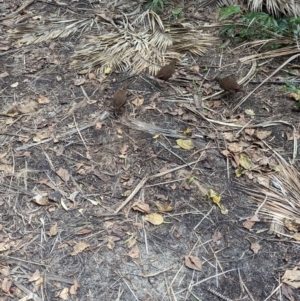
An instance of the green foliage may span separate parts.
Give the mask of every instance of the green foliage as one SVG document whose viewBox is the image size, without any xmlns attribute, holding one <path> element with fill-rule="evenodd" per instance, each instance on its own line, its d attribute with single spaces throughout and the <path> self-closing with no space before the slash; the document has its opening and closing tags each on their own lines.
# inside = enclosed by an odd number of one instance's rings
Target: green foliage
<svg viewBox="0 0 300 301">
<path fill-rule="evenodd" d="M 297 101 L 297 105 L 299 109 L 300 107 L 300 99 L 299 101 L 300 95 L 300 86 L 296 85 L 295 83 L 289 82 L 285 82 L 285 86 L 280 90 L 284 93 L 292 93 L 294 94 L 293 98 Z"/>
<path fill-rule="evenodd" d="M 157 13 L 161 12 L 163 8 L 164 4 L 164 1 L 166 0 L 152 0 L 151 2 L 147 4 L 147 7 Z"/>
<path fill-rule="evenodd" d="M 225 6 L 227 7 L 220 8 L 218 14 L 219 12 L 219 20 L 221 21 L 230 17 L 231 16 L 238 14 L 240 14 L 242 12 L 240 6 Z"/>
<path fill-rule="evenodd" d="M 221 37 L 226 38 L 230 38 L 236 43 L 248 40 L 252 41 L 256 40 L 265 39 L 272 39 L 280 36 L 284 37 L 295 38 L 299 38 L 299 33 L 300 17 L 297 18 L 293 17 L 287 17 L 275 18 L 263 12 L 250 12 L 240 18 L 239 22 L 229 23 L 223 26 L 220 32 Z M 223 20 L 241 13 L 236 7 L 227 6 L 225 10 L 219 13 L 220 18 Z M 266 44 L 265 47 L 270 48 L 276 48 L 281 46 L 274 44 L 270 45 Z"/>
<path fill-rule="evenodd" d="M 174 19 L 177 19 L 180 14 L 183 10 L 183 8 L 179 8 L 175 9 L 172 9 L 172 11 Z"/>
</svg>

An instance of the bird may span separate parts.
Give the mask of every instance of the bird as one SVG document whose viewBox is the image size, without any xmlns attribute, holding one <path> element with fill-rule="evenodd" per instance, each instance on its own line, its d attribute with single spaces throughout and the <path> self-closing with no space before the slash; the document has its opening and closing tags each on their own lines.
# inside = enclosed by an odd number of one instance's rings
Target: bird
<svg viewBox="0 0 300 301">
<path fill-rule="evenodd" d="M 176 61 L 174 58 L 169 64 L 162 67 L 161 68 L 156 75 L 156 78 L 166 81 L 173 75 L 175 71 L 175 67 Z"/>
<path fill-rule="evenodd" d="M 126 103 L 128 90 L 127 91 L 128 86 L 126 84 L 123 88 L 116 91 L 113 96 L 113 102 L 112 104 L 115 110 L 118 110 Z"/>
<path fill-rule="evenodd" d="M 232 76 L 228 76 L 223 78 L 217 77 L 215 79 L 223 90 L 224 90 L 231 93 L 241 92 L 245 92 L 245 91 L 242 86 L 237 83 L 236 79 Z"/>
</svg>

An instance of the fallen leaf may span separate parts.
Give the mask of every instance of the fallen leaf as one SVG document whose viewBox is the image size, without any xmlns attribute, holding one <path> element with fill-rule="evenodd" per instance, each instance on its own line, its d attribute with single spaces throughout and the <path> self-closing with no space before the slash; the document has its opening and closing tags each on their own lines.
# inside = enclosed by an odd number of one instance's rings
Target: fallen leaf
<svg viewBox="0 0 300 301">
<path fill-rule="evenodd" d="M 73 248 L 73 252 L 70 254 L 73 256 L 78 254 L 85 250 L 86 248 L 90 247 L 90 245 L 84 242 L 78 242 Z"/>
<path fill-rule="evenodd" d="M 49 98 L 45 96 L 41 95 L 40 95 L 38 99 L 38 103 L 41 104 L 46 104 L 50 102 Z"/>
<path fill-rule="evenodd" d="M 261 140 L 262 140 L 268 137 L 272 134 L 272 131 L 256 131 L 254 136 L 255 136 Z"/>
<path fill-rule="evenodd" d="M 239 162 L 240 166 L 244 167 L 243 168 L 247 170 L 251 168 L 252 166 L 252 162 L 251 160 L 246 154 L 242 153 L 239 156 Z"/>
<path fill-rule="evenodd" d="M 61 166 L 61 168 L 58 168 L 60 169 L 56 171 L 57 174 L 63 181 L 68 182 L 70 178 L 69 172 L 65 169 L 64 170 Z"/>
<path fill-rule="evenodd" d="M 251 109 L 247 109 L 246 108 L 245 113 L 250 116 L 255 116 L 255 112 Z"/>
<path fill-rule="evenodd" d="M 75 280 L 74 283 L 70 288 L 70 294 L 73 295 L 77 294 L 77 291 L 80 286 L 78 282 Z"/>
<path fill-rule="evenodd" d="M 214 203 L 219 207 L 220 207 L 221 197 L 219 194 L 212 189 L 209 189 L 208 194 L 208 196 L 213 203 Z"/>
<path fill-rule="evenodd" d="M 295 268 L 292 270 L 286 270 L 283 276 L 282 277 L 282 281 L 287 284 L 297 289 L 300 288 L 300 270 L 298 270 Z"/>
<path fill-rule="evenodd" d="M 177 139 L 176 141 L 177 145 L 181 147 L 182 149 L 189 150 L 193 149 L 194 147 L 193 141 L 190 139 L 185 139 L 187 140 L 181 139 Z"/>
<path fill-rule="evenodd" d="M 138 107 L 142 105 L 143 105 L 144 101 L 144 98 L 143 97 L 139 97 L 135 99 L 131 102 L 137 107 Z"/>
<path fill-rule="evenodd" d="M 15 88 L 20 84 L 17 82 L 16 82 L 12 84 L 11 83 L 10 87 Z"/>
<path fill-rule="evenodd" d="M 131 206 L 133 210 L 139 211 L 143 213 L 148 213 L 148 215 L 151 211 L 149 205 L 145 203 L 140 200 L 136 200 L 132 205 L 133 206 Z"/>
<path fill-rule="evenodd" d="M 159 211 L 164 212 L 169 212 L 174 210 L 174 208 L 169 204 L 165 204 L 163 205 L 159 203 L 156 203 L 156 205 Z"/>
<path fill-rule="evenodd" d="M 159 214 L 155 213 L 152 213 L 147 215 L 143 218 L 147 221 L 153 224 L 154 225 L 159 225 L 163 223 L 164 221 L 163 217 Z"/>
<path fill-rule="evenodd" d="M 261 248 L 261 247 L 258 242 L 253 242 L 255 243 L 252 243 L 250 247 L 252 251 L 256 254 L 258 253 L 258 252 Z"/>
<path fill-rule="evenodd" d="M 110 67 L 106 67 L 104 71 L 104 74 L 107 75 L 111 73 L 112 69 Z"/>
<path fill-rule="evenodd" d="M 84 228 L 82 229 L 77 232 L 76 231 L 76 235 L 83 235 L 88 234 L 92 232 L 92 229 L 88 228 Z"/>
<path fill-rule="evenodd" d="M 243 227 L 247 229 L 251 229 L 255 223 L 256 222 L 248 220 L 243 223 Z"/>
<path fill-rule="evenodd" d="M 47 206 L 51 204 L 47 197 L 42 195 L 37 195 L 33 197 L 32 200 L 39 205 L 43 206 Z"/>
<path fill-rule="evenodd" d="M 229 151 L 234 153 L 238 153 L 242 152 L 243 148 L 242 146 L 236 143 L 229 143 L 228 145 L 228 149 Z"/>
<path fill-rule="evenodd" d="M 56 236 L 58 232 L 58 230 L 57 223 L 53 224 L 55 225 L 52 225 L 49 231 L 49 235 L 52 236 Z"/>
<path fill-rule="evenodd" d="M 69 297 L 69 290 L 68 288 L 64 288 L 59 294 L 59 297 L 64 300 L 67 300 Z"/>
<path fill-rule="evenodd" d="M 74 85 L 77 86 L 83 85 L 86 81 L 86 79 L 84 78 L 78 78 L 74 80 Z"/>
<path fill-rule="evenodd" d="M 48 132 L 39 132 L 33 137 L 33 141 L 35 142 L 39 142 L 50 137 L 51 135 L 51 133 L 47 131 Z"/>
<path fill-rule="evenodd" d="M 135 245 L 128 253 L 127 255 L 133 259 L 139 258 L 140 253 L 139 249 L 137 245 Z"/>
<path fill-rule="evenodd" d="M 188 255 L 189 256 L 185 256 L 185 265 L 189 268 L 193 269 L 194 270 L 201 271 L 202 269 L 202 262 L 199 258 L 194 256 Z"/>
<path fill-rule="evenodd" d="M 127 145 L 129 144 L 124 144 L 120 150 L 120 153 L 123 155 L 125 155 L 127 151 L 129 146 Z"/>
<path fill-rule="evenodd" d="M 5 277 L 2 282 L 1 287 L 1 289 L 5 292 L 9 294 L 10 293 L 10 289 L 12 284 L 12 282 L 9 278 Z"/>
</svg>

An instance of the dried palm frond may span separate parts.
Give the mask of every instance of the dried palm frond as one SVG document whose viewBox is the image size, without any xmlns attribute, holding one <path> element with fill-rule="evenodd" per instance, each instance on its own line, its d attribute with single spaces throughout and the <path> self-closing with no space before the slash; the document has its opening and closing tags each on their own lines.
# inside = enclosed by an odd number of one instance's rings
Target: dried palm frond
<svg viewBox="0 0 300 301">
<path fill-rule="evenodd" d="M 218 8 L 226 6 L 237 5 L 244 5 L 244 7 L 248 7 L 248 10 L 254 12 L 262 11 L 265 9 L 269 12 L 267 13 L 277 16 L 281 13 L 285 15 L 292 16 L 300 16 L 300 4 L 299 0 L 202 0 L 200 3 L 200 7 L 206 7 L 208 6 Z"/>
<path fill-rule="evenodd" d="M 58 38 L 64 38 L 79 31 L 83 32 L 93 26 L 96 20 L 91 18 L 84 18 L 86 19 L 60 20 L 57 19 L 53 20 L 47 20 L 42 23 L 44 24 L 36 25 L 31 25 L 21 26 L 14 29 L 9 33 L 9 38 L 16 40 L 16 47 L 20 47 L 24 45 L 28 45 L 36 43 L 39 43 Z"/>
<path fill-rule="evenodd" d="M 285 162 L 281 162 L 280 167 L 281 171 L 267 177 L 271 184 L 268 188 L 262 185 L 254 189 L 249 189 L 245 188 L 243 189 L 247 194 L 251 195 L 252 199 L 256 202 L 259 209 L 259 214 L 271 223 L 270 230 L 276 229 L 276 234 L 281 234 L 285 235 L 284 226 L 291 230 L 288 225 L 294 224 L 295 228 L 294 232 L 300 232 L 300 173 L 295 167 Z"/>
<path fill-rule="evenodd" d="M 96 69 L 102 73 L 106 68 L 126 70 L 130 69 L 138 73 L 149 67 L 149 74 L 155 74 L 161 65 L 165 64 L 165 58 L 171 59 L 180 57 L 180 53 L 188 51 L 198 54 L 202 54 L 218 40 L 210 35 L 205 35 L 193 29 L 185 24 L 172 24 L 167 28 L 157 14 L 151 10 L 147 10 L 131 22 L 124 16 L 123 28 L 119 28 L 118 31 L 112 32 L 102 35 L 87 37 L 79 50 L 75 52 L 74 59 L 72 63 L 75 67 L 86 69 Z"/>
<path fill-rule="evenodd" d="M 299 0 L 248 0 L 248 6 L 251 12 L 252 11 L 262 11 L 264 7 L 267 9 L 268 13 L 273 14 L 271 15 L 277 16 L 281 13 L 285 15 L 294 16 L 299 16 L 300 14 L 300 4 Z"/>
<path fill-rule="evenodd" d="M 241 4 L 242 0 L 201 0 L 199 4 L 200 7 L 212 7 L 219 8 L 219 7 L 235 5 Z"/>
</svg>

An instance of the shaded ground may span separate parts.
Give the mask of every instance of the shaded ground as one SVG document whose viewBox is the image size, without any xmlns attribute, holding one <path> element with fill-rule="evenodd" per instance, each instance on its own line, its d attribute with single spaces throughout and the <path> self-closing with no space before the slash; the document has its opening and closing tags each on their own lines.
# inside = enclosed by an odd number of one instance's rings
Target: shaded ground
<svg viewBox="0 0 300 301">
<path fill-rule="evenodd" d="M 193 106 L 195 90 L 193 79 L 203 80 L 205 66 L 212 66 L 203 85 L 208 95 L 219 88 L 211 80 L 217 73 L 246 75 L 248 66 L 231 65 L 245 52 L 217 53 L 214 49 L 202 57 L 186 56 L 177 68 L 176 76 L 166 84 L 160 84 L 147 74 L 131 79 L 128 74 L 114 73 L 105 79 L 92 73 L 86 76 L 79 76 L 69 65 L 69 60 L 77 41 L 76 37 L 29 46 L 15 51 L 5 35 L 14 21 L 4 20 L 0 26 L 2 37 L 0 41 L 0 80 L 1 102 L 1 130 L 0 261 L 2 290 L 0 300 L 18 300 L 33 293 L 34 300 L 53 300 L 58 298 L 73 300 L 212 300 L 263 300 L 273 294 L 268 300 L 299 300 L 300 294 L 280 281 L 285 271 L 299 265 L 299 244 L 285 237 L 277 237 L 268 233 L 269 225 L 259 221 L 250 229 L 245 228 L 244 222 L 253 216 L 256 207 L 241 190 L 241 184 L 251 187 L 255 173 L 236 179 L 231 156 L 225 157 L 224 152 L 242 141 L 247 154 L 256 152 L 272 164 L 275 150 L 288 160 L 293 154 L 293 141 L 288 139 L 293 132 L 289 127 L 282 125 L 267 127 L 271 132 L 264 140 L 271 148 L 266 148 L 258 138 L 247 132 L 210 122 L 192 113 L 178 99 L 182 97 Z M 230 110 L 242 98 L 240 94 L 206 102 L 214 112 L 200 110 L 207 118 L 228 123 L 234 118 L 245 124 L 253 119 L 255 123 L 283 120 L 292 124 L 299 130 L 298 112 L 292 112 L 296 104 L 279 91 L 280 85 L 266 84 L 253 95 L 235 112 Z M 156 136 L 128 125 L 134 119 L 164 128 L 179 131 L 192 130 L 195 149 L 188 151 L 178 148 L 175 138 Z M 138 199 L 149 205 L 151 212 L 158 212 L 157 203 L 174 208 L 169 212 L 162 212 L 165 223 L 155 226 L 143 220 L 144 214 L 132 209 L 130 205 Z M 111 95 L 126 82 L 130 82 L 130 95 L 126 105 L 116 117 L 111 106 Z M 26 9 L 36 15 L 74 15 L 64 7 L 46 4 L 39 0 Z M 257 72 L 256 78 L 245 89 L 250 91 L 285 60 L 278 60 Z M 116 210 L 145 177 L 177 169 L 149 179 L 138 192 L 132 201 L 121 210 Z M 202 193 L 210 188 L 222 195 L 222 204 L 228 211 L 227 215 Z M 200 259 L 199 271 L 186 266 L 184 258 L 190 255 Z M 71 7 L 92 8 L 82 2 L 70 2 Z M 11 1 L 11 7 L 4 2 L 5 11 L 12 12 L 18 1 Z M 265 164 L 259 164 L 260 172 L 271 173 L 271 169 Z M 110 117 L 94 122 L 104 111 L 110 112 Z M 244 113 L 247 108 L 255 112 L 254 118 Z M 144 98 L 143 105 L 135 105 L 134 100 Z M 82 85 L 78 85 L 78 78 L 86 79 Z M 228 137 L 224 133 L 233 134 L 236 138 Z M 194 66 L 200 66 L 199 72 L 195 72 Z M 284 78 L 282 73 L 276 80 Z"/>
</svg>

